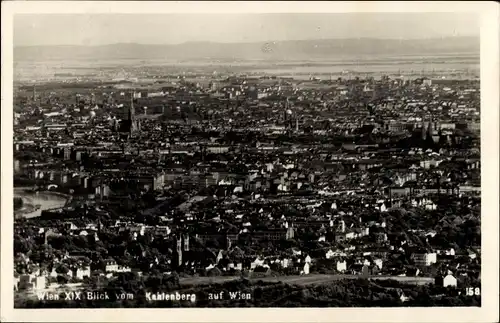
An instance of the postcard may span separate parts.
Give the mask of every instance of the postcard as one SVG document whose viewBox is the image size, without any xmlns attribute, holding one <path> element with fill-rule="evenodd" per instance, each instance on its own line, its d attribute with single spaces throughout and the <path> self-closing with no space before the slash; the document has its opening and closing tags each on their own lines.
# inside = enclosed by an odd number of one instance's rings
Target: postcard
<svg viewBox="0 0 500 323">
<path fill-rule="evenodd" d="M 1 320 L 49 322 L 73 321 L 270 322 L 488 322 L 498 321 L 499 115 L 499 5 L 494 2 L 127 2 L 2 2 L 2 303 Z"/>
</svg>

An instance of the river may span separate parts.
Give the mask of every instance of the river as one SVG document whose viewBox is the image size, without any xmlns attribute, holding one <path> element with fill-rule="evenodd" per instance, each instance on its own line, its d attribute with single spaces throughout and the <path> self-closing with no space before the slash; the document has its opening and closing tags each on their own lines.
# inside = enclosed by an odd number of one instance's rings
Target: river
<svg viewBox="0 0 500 323">
<path fill-rule="evenodd" d="M 30 192 L 22 189 L 14 188 L 14 197 L 18 197 L 22 198 L 25 205 L 32 205 L 30 206 L 40 205 L 39 209 L 32 211 L 27 211 L 26 207 L 17 211 L 15 211 L 15 215 L 19 215 L 23 217 L 28 218 L 36 217 L 40 216 L 42 211 L 48 209 L 61 208 L 66 204 L 69 199 L 68 197 L 64 197 L 64 195 L 57 193 L 48 191 L 36 192 Z"/>
</svg>

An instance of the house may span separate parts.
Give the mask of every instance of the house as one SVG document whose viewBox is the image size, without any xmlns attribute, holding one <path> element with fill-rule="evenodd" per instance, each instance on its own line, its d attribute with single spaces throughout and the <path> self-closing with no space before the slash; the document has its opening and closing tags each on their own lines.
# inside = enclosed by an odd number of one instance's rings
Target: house
<svg viewBox="0 0 500 323">
<path fill-rule="evenodd" d="M 32 286 L 31 282 L 34 277 L 33 277 L 30 275 L 24 274 L 26 275 L 20 275 L 18 278 L 18 284 L 17 286 L 18 290 L 25 290 L 32 289 L 33 286 Z"/>
<path fill-rule="evenodd" d="M 105 271 L 108 272 L 112 273 L 115 272 L 131 272 L 131 268 L 127 266 L 122 266 L 118 265 L 114 259 L 110 258 L 110 259 L 104 261 L 105 267 Z M 90 268 L 89 271 L 85 270 L 84 270 L 80 273 L 82 274 L 86 273 L 90 271 Z"/>
<path fill-rule="evenodd" d="M 46 277 L 44 276 L 26 275 L 22 275 L 18 277 L 18 282 L 17 289 L 20 290 L 36 290 L 45 289 L 46 287 Z"/>
<path fill-rule="evenodd" d="M 447 274 L 447 275 L 443 277 L 441 276 L 436 277 L 435 282 L 436 285 L 444 287 L 457 287 L 457 279 L 451 274 Z"/>
<path fill-rule="evenodd" d="M 259 258 L 255 259 L 250 265 L 250 269 L 252 270 L 258 267 L 263 266 L 264 266 L 264 260 L 262 260 Z"/>
<path fill-rule="evenodd" d="M 69 231 L 76 230 L 79 228 L 73 223 L 68 221 L 64 223 L 64 228 Z"/>
<path fill-rule="evenodd" d="M 73 270 L 73 277 L 80 279 L 82 279 L 85 277 L 90 277 L 91 275 L 90 267 L 88 266 L 82 266 L 84 267 L 77 268 Z"/>
<path fill-rule="evenodd" d="M 14 285 L 14 291 L 18 291 L 19 284 L 20 278 L 18 277 L 14 277 L 13 283 Z"/>
<path fill-rule="evenodd" d="M 216 263 L 218 264 L 223 258 L 223 250 L 219 250 L 219 251 L 216 258 Z"/>
<path fill-rule="evenodd" d="M 399 288 L 397 292 L 399 297 L 399 298 L 403 303 L 411 299 L 409 298 L 411 297 L 407 297 L 404 292 L 400 289 Z"/>
<path fill-rule="evenodd" d="M 355 233 L 353 232 L 349 232 L 345 234 L 345 240 L 347 240 L 354 239 L 355 237 Z"/>
<path fill-rule="evenodd" d="M 110 258 L 106 260 L 105 259 L 104 265 L 105 263 L 105 271 L 108 272 L 116 272 L 118 269 L 118 265 L 114 259 Z"/>
<path fill-rule="evenodd" d="M 370 266 L 371 264 L 370 260 L 365 258 L 366 259 L 359 260 L 358 263 L 360 263 L 364 265 Z"/>
<path fill-rule="evenodd" d="M 425 209 L 428 210 L 436 210 L 437 206 L 435 203 L 431 202 L 430 202 L 426 204 L 425 205 Z"/>
<path fill-rule="evenodd" d="M 437 261 L 437 255 L 434 251 L 434 253 L 416 253 L 412 254 L 412 259 L 413 259 L 416 266 L 419 267 L 429 266 Z"/>
<path fill-rule="evenodd" d="M 338 272 L 345 272 L 347 269 L 347 264 L 345 260 L 343 261 L 337 261 L 336 266 L 336 268 Z"/>
<path fill-rule="evenodd" d="M 53 270 L 49 273 L 49 277 L 51 277 L 55 278 L 59 275 L 58 274 L 56 271 L 55 265 L 52 269 Z"/>
<path fill-rule="evenodd" d="M 283 239 L 285 240 L 289 240 L 294 238 L 294 234 L 295 232 L 293 227 L 289 227 L 288 229 L 269 229 L 265 231 L 257 231 L 253 233 L 253 238 L 257 240 L 267 239 L 270 240 L 274 240 L 274 241 Z"/>
<path fill-rule="evenodd" d="M 38 290 L 47 288 L 46 287 L 47 282 L 45 276 L 36 276 L 32 281 L 33 285 L 33 289 Z"/>
<path fill-rule="evenodd" d="M 362 267 L 362 268 L 361 272 L 362 276 L 366 277 L 370 275 L 371 273 L 370 266 L 365 264 Z"/>
<path fill-rule="evenodd" d="M 282 260 L 281 259 L 280 263 L 283 268 L 286 268 L 291 265 L 292 262 L 291 259 L 286 258 Z"/>
<path fill-rule="evenodd" d="M 445 255 L 450 256 L 455 256 L 455 252 L 454 248 L 450 248 L 449 250 L 445 250 Z"/>
<path fill-rule="evenodd" d="M 122 273 L 125 272 L 131 272 L 131 268 L 127 266 L 118 266 L 117 270 L 115 271 L 118 272 Z"/>
<path fill-rule="evenodd" d="M 310 263 L 308 262 L 306 262 L 303 268 L 302 274 L 307 275 L 309 274 L 310 270 Z"/>
</svg>

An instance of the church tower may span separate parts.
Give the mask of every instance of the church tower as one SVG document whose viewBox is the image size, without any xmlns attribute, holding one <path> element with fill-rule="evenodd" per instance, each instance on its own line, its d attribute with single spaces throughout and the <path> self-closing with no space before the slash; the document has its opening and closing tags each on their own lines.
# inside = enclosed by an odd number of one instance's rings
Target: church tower
<svg viewBox="0 0 500 323">
<path fill-rule="evenodd" d="M 132 135 L 138 130 L 137 126 L 137 122 L 135 118 L 135 113 L 134 100 L 135 92 L 132 92 L 131 97 L 131 104 L 128 113 L 128 119 L 130 127 L 129 129 L 130 135 Z"/>
<path fill-rule="evenodd" d="M 183 244 L 184 248 L 183 251 L 189 251 L 189 235 L 187 234 L 183 236 Z"/>
<path fill-rule="evenodd" d="M 177 260 L 176 264 L 178 267 L 182 266 L 182 238 L 183 237 L 179 236 L 177 237 L 176 238 L 176 256 Z"/>
<path fill-rule="evenodd" d="M 422 121 L 421 135 L 421 139 L 424 140 L 428 139 L 427 138 L 427 132 L 428 134 L 427 128 L 427 124 L 424 122 L 426 121 Z"/>
<path fill-rule="evenodd" d="M 433 126 L 433 122 L 432 117 L 429 121 L 427 128 L 427 137 L 432 137 L 434 130 Z"/>
</svg>

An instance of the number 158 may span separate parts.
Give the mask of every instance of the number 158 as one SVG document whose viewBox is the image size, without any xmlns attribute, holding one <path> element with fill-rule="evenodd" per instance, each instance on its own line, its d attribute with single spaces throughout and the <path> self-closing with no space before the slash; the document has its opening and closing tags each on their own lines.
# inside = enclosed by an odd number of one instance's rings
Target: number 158
<svg viewBox="0 0 500 323">
<path fill-rule="evenodd" d="M 473 288 L 474 287 L 470 287 L 466 288 L 466 295 L 469 296 L 475 296 L 473 295 L 479 296 L 480 294 L 480 289 L 479 287 Z"/>
</svg>

